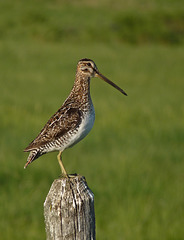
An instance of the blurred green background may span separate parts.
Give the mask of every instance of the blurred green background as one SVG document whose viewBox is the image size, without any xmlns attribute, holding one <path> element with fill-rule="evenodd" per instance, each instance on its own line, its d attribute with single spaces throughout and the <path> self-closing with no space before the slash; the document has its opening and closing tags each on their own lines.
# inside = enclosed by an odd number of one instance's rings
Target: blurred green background
<svg viewBox="0 0 184 240">
<path fill-rule="evenodd" d="M 77 173 L 85 176 L 89 186 L 95 194 L 96 228 L 97 239 L 151 240 L 156 239 L 178 240 L 183 239 L 184 233 L 184 108 L 184 10 L 183 1 L 162 0 L 140 1 L 111 0 L 87 1 L 33 0 L 29 1 L 17 0 L 1 0 L 0 8 L 0 142 L 0 238 L 4 240 L 36 239 L 45 239 L 43 204 L 52 182 L 59 177 L 60 171 L 55 152 L 45 155 L 23 170 L 28 155 L 22 151 L 36 136 L 49 118 L 61 105 L 69 93 L 74 81 L 77 61 L 85 57 L 93 59 L 102 73 L 120 86 L 129 94 L 127 98 L 97 78 L 91 80 L 91 93 L 96 112 L 96 119 L 94 127 L 88 137 L 71 149 L 65 151 L 63 155 L 64 164 L 69 173 Z"/>
</svg>

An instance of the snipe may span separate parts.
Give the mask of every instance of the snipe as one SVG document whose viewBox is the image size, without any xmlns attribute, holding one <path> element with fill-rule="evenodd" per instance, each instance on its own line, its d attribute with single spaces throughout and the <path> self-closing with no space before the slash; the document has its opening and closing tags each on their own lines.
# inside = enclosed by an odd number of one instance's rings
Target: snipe
<svg viewBox="0 0 184 240">
<path fill-rule="evenodd" d="M 90 94 L 90 79 L 93 77 L 98 77 L 105 81 L 125 95 L 127 95 L 122 89 L 115 84 L 100 73 L 95 63 L 91 59 L 84 58 L 79 61 L 77 65 L 76 78 L 72 89 L 70 94 L 61 107 L 49 120 L 43 128 L 39 134 L 29 145 L 24 151 L 26 152 L 30 152 L 28 157 L 27 162 L 24 167 L 25 168 L 32 162 L 43 154 L 54 151 L 60 151 L 57 157 L 60 165 L 63 176 L 67 176 L 66 171 L 62 163 L 61 156 L 62 152 L 67 148 L 71 147 L 77 143 L 85 137 L 89 133 L 93 126 L 95 118 L 95 113 L 93 105 Z"/>
</svg>

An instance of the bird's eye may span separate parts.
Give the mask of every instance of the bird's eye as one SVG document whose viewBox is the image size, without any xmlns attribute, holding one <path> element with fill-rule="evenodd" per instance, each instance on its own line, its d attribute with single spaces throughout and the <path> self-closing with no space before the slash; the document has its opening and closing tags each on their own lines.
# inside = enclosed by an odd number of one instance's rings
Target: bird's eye
<svg viewBox="0 0 184 240">
<path fill-rule="evenodd" d="M 87 63 L 87 64 L 90 68 L 91 64 L 91 63 Z"/>
</svg>

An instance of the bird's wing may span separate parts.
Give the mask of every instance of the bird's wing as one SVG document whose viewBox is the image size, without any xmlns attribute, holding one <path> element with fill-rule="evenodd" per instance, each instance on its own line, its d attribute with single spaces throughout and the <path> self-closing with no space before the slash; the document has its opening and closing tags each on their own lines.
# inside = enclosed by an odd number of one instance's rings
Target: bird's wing
<svg viewBox="0 0 184 240">
<path fill-rule="evenodd" d="M 41 147 L 50 142 L 52 142 L 65 135 L 69 130 L 77 128 L 80 124 L 82 119 L 82 111 L 77 108 L 70 108 L 66 107 L 64 108 L 62 107 L 52 116 L 43 128 L 39 134 L 28 146 L 24 151 L 30 151 L 37 148 Z"/>
</svg>

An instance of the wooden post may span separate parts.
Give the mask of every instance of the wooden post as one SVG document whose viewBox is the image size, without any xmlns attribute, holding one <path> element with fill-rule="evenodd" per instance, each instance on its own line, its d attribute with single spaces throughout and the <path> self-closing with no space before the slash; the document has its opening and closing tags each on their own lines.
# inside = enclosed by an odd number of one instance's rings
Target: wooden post
<svg viewBox="0 0 184 240">
<path fill-rule="evenodd" d="M 84 177 L 78 175 L 67 178 L 56 179 L 53 183 L 51 187 L 44 203 L 44 214 L 46 229 L 47 240 L 95 240 L 95 224 L 94 201 L 94 196 L 92 192 L 88 187 Z"/>
</svg>

